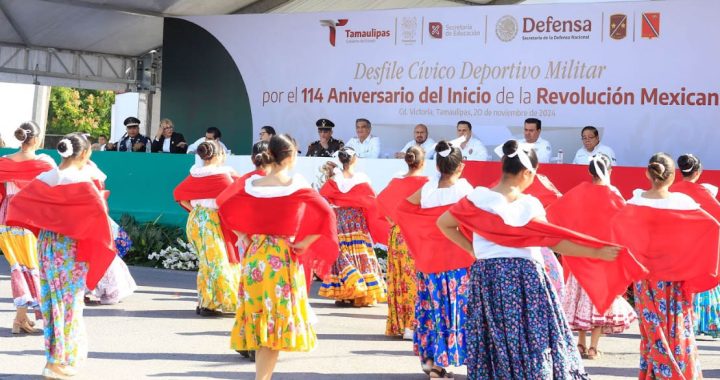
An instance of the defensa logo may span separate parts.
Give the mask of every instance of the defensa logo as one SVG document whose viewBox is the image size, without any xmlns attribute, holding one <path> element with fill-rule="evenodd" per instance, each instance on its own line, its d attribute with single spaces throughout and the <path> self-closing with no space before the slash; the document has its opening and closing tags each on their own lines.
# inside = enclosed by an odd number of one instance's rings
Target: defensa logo
<svg viewBox="0 0 720 380">
<path fill-rule="evenodd" d="M 592 32 L 592 22 L 588 19 L 580 20 L 582 19 L 557 20 L 550 16 L 545 19 L 537 20 L 531 17 L 523 17 L 523 33 L 567 33 L 588 32 Z"/>
<path fill-rule="evenodd" d="M 336 27 L 344 26 L 348 23 L 349 19 L 340 19 L 336 20 L 320 20 L 321 26 L 329 28 L 329 39 L 330 45 L 334 47 L 336 42 Z"/>
<path fill-rule="evenodd" d="M 518 30 L 518 24 L 515 18 L 511 16 L 507 15 L 502 17 L 497 21 L 496 26 L 496 34 L 499 39 L 504 42 L 508 42 L 514 39 L 517 34 Z"/>
</svg>

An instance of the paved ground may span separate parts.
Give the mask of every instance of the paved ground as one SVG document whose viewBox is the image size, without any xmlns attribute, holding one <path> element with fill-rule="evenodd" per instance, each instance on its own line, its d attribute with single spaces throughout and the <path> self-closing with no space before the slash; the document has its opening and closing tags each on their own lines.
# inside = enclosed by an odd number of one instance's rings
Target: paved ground
<svg viewBox="0 0 720 380">
<path fill-rule="evenodd" d="M 77 379 L 253 379 L 254 365 L 229 349 L 229 334 L 234 318 L 208 318 L 195 315 L 195 273 L 139 268 L 130 268 L 141 289 L 120 305 L 86 307 L 85 313 L 90 342 L 90 357 Z M 389 379 L 406 380 L 427 378 L 420 372 L 417 359 L 413 356 L 410 342 L 383 336 L 386 311 L 385 305 L 372 308 L 337 308 L 329 301 L 313 298 L 312 305 L 321 322 L 317 327 L 320 343 L 313 353 L 282 353 L 274 380 L 328 379 Z M 45 363 L 42 336 L 13 336 L 10 332 L 14 310 L 11 303 L 7 263 L 0 258 L 0 369 L 0 379 L 36 379 Z M 638 333 L 635 327 L 629 334 L 603 338 L 600 346 L 605 352 L 603 359 L 585 363 L 593 379 L 619 379 L 636 377 Z M 720 378 L 720 341 L 699 341 L 705 378 Z M 465 379 L 465 368 L 456 368 L 456 378 Z"/>
</svg>

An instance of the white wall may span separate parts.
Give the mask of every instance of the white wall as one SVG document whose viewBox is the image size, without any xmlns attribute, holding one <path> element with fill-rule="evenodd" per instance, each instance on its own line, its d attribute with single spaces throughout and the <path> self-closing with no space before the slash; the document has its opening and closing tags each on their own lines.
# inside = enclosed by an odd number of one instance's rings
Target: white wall
<svg viewBox="0 0 720 380">
<path fill-rule="evenodd" d="M 33 119 L 33 109 L 36 86 L 29 84 L 5 83 L 0 83 L 0 134 L 8 147 L 17 147 L 21 144 L 13 137 L 14 130 L 22 123 Z M 43 130 L 45 125 L 40 125 Z"/>
</svg>

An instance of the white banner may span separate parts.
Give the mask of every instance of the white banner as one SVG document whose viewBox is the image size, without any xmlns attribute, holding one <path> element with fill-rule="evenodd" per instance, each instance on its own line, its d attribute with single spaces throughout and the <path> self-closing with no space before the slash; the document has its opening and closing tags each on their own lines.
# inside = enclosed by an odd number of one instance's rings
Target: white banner
<svg viewBox="0 0 720 380">
<path fill-rule="evenodd" d="M 242 15 L 197 17 L 187 18 L 210 32 L 222 43 L 234 59 L 245 82 L 250 100 L 255 136 L 262 125 L 270 125 L 297 138 L 304 151 L 310 142 L 318 139 L 314 121 L 324 117 L 335 122 L 334 137 L 347 141 L 355 135 L 355 118 L 372 120 L 372 134 L 380 137 L 382 156 L 390 156 L 411 139 L 414 124 L 426 123 L 434 140 L 454 138 L 457 120 L 472 121 L 474 134 L 491 147 L 513 136 L 521 137 L 524 118 L 535 117 L 542 120 L 542 137 L 564 150 L 567 163 L 581 146 L 580 129 L 588 124 L 599 128 L 603 143 L 615 149 L 619 165 L 645 165 L 651 154 L 662 150 L 674 156 L 690 152 L 699 155 L 707 168 L 720 169 L 720 154 L 715 154 L 715 146 L 720 140 L 720 79 L 718 46 L 720 2 L 709 0 L 653 2 L 493 6 L 328 13 Z"/>
</svg>

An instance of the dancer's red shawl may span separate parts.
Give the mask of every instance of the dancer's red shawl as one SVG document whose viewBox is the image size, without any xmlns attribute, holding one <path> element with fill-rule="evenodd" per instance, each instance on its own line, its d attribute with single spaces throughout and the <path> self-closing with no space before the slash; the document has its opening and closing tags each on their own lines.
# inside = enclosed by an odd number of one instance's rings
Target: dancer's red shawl
<svg viewBox="0 0 720 380">
<path fill-rule="evenodd" d="M 427 208 L 423 208 L 404 199 L 397 208 L 397 223 L 408 246 L 408 250 L 413 258 L 417 271 L 425 273 L 437 273 L 457 269 L 470 267 L 475 260 L 471 254 L 463 250 L 445 237 L 436 224 L 437 218 L 450 208 L 450 205 Z"/>
<path fill-rule="evenodd" d="M 597 185 L 587 182 L 583 182 L 566 193 L 546 209 L 548 222 L 559 226 L 591 236 L 604 241 L 612 241 L 611 220 L 625 205 L 624 199 L 607 186 Z M 623 278 L 624 268 L 618 266 L 618 261 L 610 262 L 581 257 L 562 256 L 563 266 L 570 270 L 565 271 L 566 279 L 571 271 L 576 277 L 593 278 L 595 279 L 587 281 L 601 287 L 606 278 Z"/>
<path fill-rule="evenodd" d="M 77 244 L 77 260 L 88 263 L 89 269 L 86 281 L 86 285 L 90 290 L 94 289 L 115 257 L 116 251 L 112 235 L 105 200 L 93 182 L 82 182 L 63 185 L 51 186 L 38 179 L 31 182 L 11 199 L 8 207 L 6 224 L 30 229 L 37 234 L 39 230 L 47 230 L 75 239 Z"/>
<path fill-rule="evenodd" d="M 648 278 L 655 280 L 674 281 L 684 281 L 683 288 L 690 293 L 696 293 L 711 289 L 718 285 L 718 278 L 720 267 L 720 225 L 711 215 L 702 210 L 672 210 L 633 205 L 626 205 L 611 221 L 614 240 L 628 247 L 643 265 L 649 269 Z"/>
<path fill-rule="evenodd" d="M 393 223 L 396 223 L 397 217 L 397 213 L 396 211 L 399 205 L 423 186 L 428 180 L 428 178 L 424 176 L 410 176 L 412 177 L 394 178 L 392 179 L 385 189 L 380 192 L 377 197 L 378 206 L 381 213 L 385 216 L 391 219 Z"/>
<path fill-rule="evenodd" d="M 180 202 L 202 199 L 216 199 L 222 192 L 233 184 L 233 178 L 228 174 L 217 174 L 201 177 L 195 177 L 191 175 L 184 179 L 174 190 L 173 194 L 175 201 L 188 211 L 192 211 Z M 239 263 L 239 253 L 237 247 L 237 237 L 224 223 L 220 223 L 220 227 L 224 240 L 229 262 L 234 264 Z"/>
<path fill-rule="evenodd" d="M 226 224 L 228 229 L 250 235 L 260 234 L 284 236 L 289 237 L 294 236 L 297 243 L 310 235 L 320 235 L 319 239 L 306 249 L 304 253 L 293 257 L 301 262 L 304 266 L 307 275 L 313 269 L 322 277 L 327 274 L 330 267 L 336 260 L 339 252 L 336 217 L 330 206 L 317 192 L 311 189 L 300 189 L 289 195 L 277 197 L 265 198 L 254 197 L 245 191 L 245 181 L 238 181 L 233 186 L 234 193 L 227 191 L 223 192 L 216 200 L 218 204 L 222 223 Z M 307 277 L 307 283 L 311 283 L 311 277 Z"/>
<path fill-rule="evenodd" d="M 28 161 L 17 162 L 5 157 L 0 157 L 0 183 L 12 182 L 19 188 L 23 188 L 38 175 L 44 172 L 51 170 L 54 167 L 49 163 L 41 159 L 27 160 Z M 6 197 L 6 186 L 0 186 L 0 203 Z"/>
<path fill-rule="evenodd" d="M 565 239 L 581 245 L 597 248 L 613 244 L 577 232 L 542 221 L 534 220 L 521 227 L 512 227 L 505 224 L 501 217 L 493 213 L 478 208 L 469 199 L 465 198 L 450 208 L 450 212 L 462 226 L 492 242 L 504 246 L 517 248 L 532 247 L 553 247 Z M 630 282 L 641 279 L 647 271 L 633 256 L 626 248 L 622 248 L 614 262 L 608 262 L 597 259 L 583 258 L 580 265 L 572 264 L 571 270 L 600 313 L 604 313 L 617 296 L 624 293 Z"/>
<path fill-rule="evenodd" d="M 320 190 L 320 195 L 327 199 L 330 204 L 340 207 L 351 207 L 362 208 L 373 242 L 387 245 L 389 234 L 390 226 L 386 219 L 380 213 L 376 196 L 373 190 L 368 183 L 362 183 L 355 185 L 352 189 L 345 193 L 340 191 L 336 182 L 332 180 L 328 180 Z"/>
<path fill-rule="evenodd" d="M 678 181 L 671 186 L 669 190 L 672 192 L 679 192 L 689 196 L 700 205 L 700 207 L 720 222 L 720 202 L 711 194 L 709 190 L 700 184 L 695 183 L 688 181 Z"/>
</svg>

